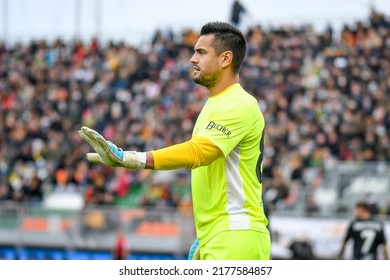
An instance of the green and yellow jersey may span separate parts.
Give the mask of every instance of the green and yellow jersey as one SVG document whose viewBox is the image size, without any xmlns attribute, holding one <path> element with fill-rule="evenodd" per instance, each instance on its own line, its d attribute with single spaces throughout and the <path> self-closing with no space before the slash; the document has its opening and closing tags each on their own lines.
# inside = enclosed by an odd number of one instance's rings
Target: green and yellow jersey
<svg viewBox="0 0 390 280">
<path fill-rule="evenodd" d="M 192 138 L 186 142 L 161 149 L 152 152 L 155 170 L 168 170 L 182 168 L 192 169 L 192 189 L 195 224 L 198 238 L 201 246 L 220 232 L 232 230 L 252 230 L 266 233 L 269 236 L 266 226 L 268 222 L 264 214 L 262 202 L 262 187 L 261 183 L 264 135 L 264 119 L 255 98 L 249 94 L 238 84 L 233 84 L 220 93 L 208 99 L 201 112 L 194 127 Z"/>
<path fill-rule="evenodd" d="M 268 222 L 264 214 L 262 202 L 262 188 L 261 177 L 265 121 L 255 98 L 249 94 L 238 84 L 233 84 L 220 93 L 208 99 L 197 119 L 193 132 L 193 138 L 206 138 L 222 151 L 222 155 L 208 165 L 198 167 L 192 170 L 192 189 L 194 213 L 197 235 L 201 245 L 220 232 L 230 230 L 251 230 L 267 232 L 266 226 Z"/>
</svg>

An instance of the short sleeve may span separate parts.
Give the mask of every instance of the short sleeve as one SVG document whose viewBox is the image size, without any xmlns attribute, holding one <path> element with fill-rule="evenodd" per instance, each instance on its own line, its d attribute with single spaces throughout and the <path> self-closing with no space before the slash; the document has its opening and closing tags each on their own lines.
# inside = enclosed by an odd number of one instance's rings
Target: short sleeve
<svg viewBox="0 0 390 280">
<path fill-rule="evenodd" d="M 231 104 L 223 105 L 210 114 L 209 118 L 204 126 L 200 128 L 195 136 L 202 136 L 207 138 L 221 149 L 225 157 L 232 151 L 251 129 L 252 123 L 250 120 L 253 109 L 243 102 L 240 104 Z"/>
</svg>

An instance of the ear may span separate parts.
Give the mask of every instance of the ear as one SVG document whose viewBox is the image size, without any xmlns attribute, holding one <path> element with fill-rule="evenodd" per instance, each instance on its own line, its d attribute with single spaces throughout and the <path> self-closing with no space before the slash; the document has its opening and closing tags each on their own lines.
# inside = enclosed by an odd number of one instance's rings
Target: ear
<svg viewBox="0 0 390 280">
<path fill-rule="evenodd" d="M 233 53 L 230 51 L 225 51 L 220 54 L 220 64 L 222 68 L 226 68 L 230 66 L 232 62 L 233 57 Z"/>
</svg>

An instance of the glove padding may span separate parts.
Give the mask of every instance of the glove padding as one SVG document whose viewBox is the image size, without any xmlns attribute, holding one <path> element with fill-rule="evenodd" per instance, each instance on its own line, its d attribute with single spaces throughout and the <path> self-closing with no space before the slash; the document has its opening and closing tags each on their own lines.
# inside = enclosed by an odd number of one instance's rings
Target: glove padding
<svg viewBox="0 0 390 280">
<path fill-rule="evenodd" d="M 123 167 L 131 169 L 136 169 L 145 168 L 146 162 L 146 157 L 145 153 L 141 153 L 133 151 L 124 151 L 111 142 L 106 140 L 103 136 L 94 130 L 84 126 L 78 132 L 81 137 L 92 146 L 96 153 L 87 153 L 87 160 L 92 163 L 102 163 L 108 166 L 113 167 Z"/>
<path fill-rule="evenodd" d="M 188 256 L 188 260 L 200 260 L 200 256 L 199 241 L 197 238 L 192 245 L 189 251 Z"/>
</svg>

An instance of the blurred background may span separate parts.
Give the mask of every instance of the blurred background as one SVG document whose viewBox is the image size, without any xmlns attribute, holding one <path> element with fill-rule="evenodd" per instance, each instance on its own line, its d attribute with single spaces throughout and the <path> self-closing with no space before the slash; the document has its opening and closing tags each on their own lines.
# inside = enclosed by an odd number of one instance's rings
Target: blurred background
<svg viewBox="0 0 390 280">
<path fill-rule="evenodd" d="M 371 204 L 373 213 L 386 224 L 386 235 L 390 239 L 390 2 L 361 0 L 294 1 L 282 0 L 267 1 L 243 0 L 233 9 L 234 1 L 222 0 L 175 1 L 93 0 L 55 1 L 0 0 L 0 259 L 184 259 L 195 237 L 192 212 L 190 174 L 188 170 L 168 171 L 132 171 L 88 164 L 84 155 L 91 149 L 76 133 L 83 124 L 92 127 L 122 148 L 142 151 L 160 148 L 189 139 L 197 116 L 208 96 L 208 91 L 192 82 L 190 60 L 200 27 L 208 21 L 230 21 L 242 30 L 248 41 L 247 58 L 241 72 L 241 84 L 257 98 L 267 123 L 264 166 L 263 195 L 272 235 L 272 259 L 308 258 L 335 259 L 349 221 L 353 218 L 353 207 L 357 201 L 365 200 Z"/>
</svg>

